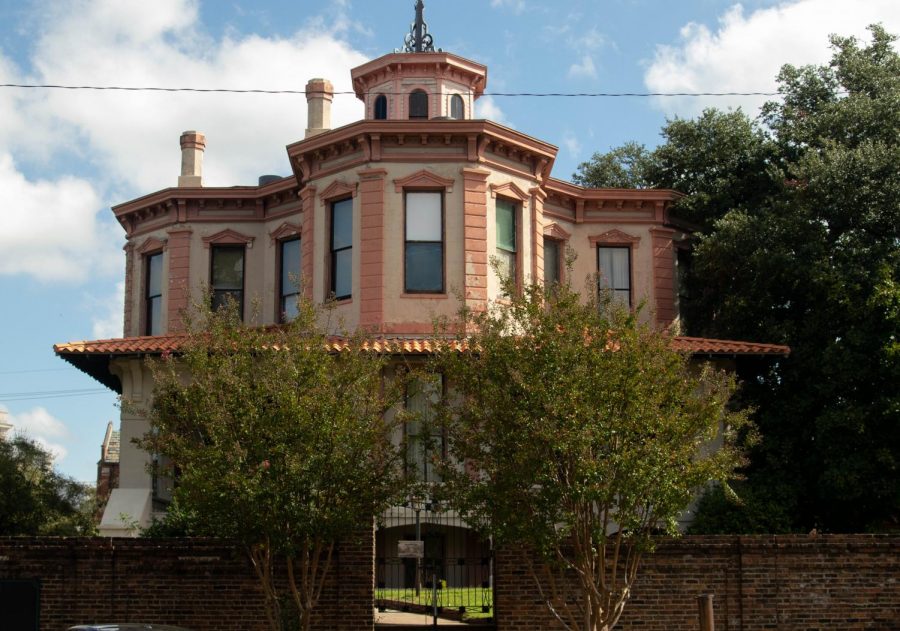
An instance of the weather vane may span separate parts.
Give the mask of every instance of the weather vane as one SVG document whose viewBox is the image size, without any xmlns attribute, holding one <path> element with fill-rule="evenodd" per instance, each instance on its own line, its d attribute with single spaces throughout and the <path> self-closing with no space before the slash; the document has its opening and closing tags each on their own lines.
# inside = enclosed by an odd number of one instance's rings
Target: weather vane
<svg viewBox="0 0 900 631">
<path fill-rule="evenodd" d="M 410 31 L 405 37 L 405 45 L 403 51 L 408 53 L 419 52 L 435 52 L 432 35 L 428 33 L 428 28 L 427 24 L 424 20 L 424 0 L 417 0 L 415 7 L 416 11 L 416 17 L 415 22 L 411 24 Z"/>
</svg>

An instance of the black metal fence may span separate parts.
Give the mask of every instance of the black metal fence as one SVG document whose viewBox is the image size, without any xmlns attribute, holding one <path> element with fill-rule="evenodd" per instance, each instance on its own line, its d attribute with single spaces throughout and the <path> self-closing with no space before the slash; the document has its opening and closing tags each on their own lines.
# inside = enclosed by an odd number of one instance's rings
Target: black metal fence
<svg viewBox="0 0 900 631">
<path fill-rule="evenodd" d="M 392 610 L 427 613 L 437 612 L 439 617 L 489 622 L 493 621 L 493 553 L 490 541 L 482 540 L 453 510 L 423 501 L 391 508 L 381 516 L 376 533 L 376 605 L 380 611 Z"/>
</svg>

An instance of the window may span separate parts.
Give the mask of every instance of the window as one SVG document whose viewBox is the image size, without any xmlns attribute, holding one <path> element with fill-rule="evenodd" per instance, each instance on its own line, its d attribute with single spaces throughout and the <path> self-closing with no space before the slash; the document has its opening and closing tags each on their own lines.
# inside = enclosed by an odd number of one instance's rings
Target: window
<svg viewBox="0 0 900 631">
<path fill-rule="evenodd" d="M 158 335 L 162 333 L 162 290 L 163 254 L 159 252 L 145 257 L 145 306 L 146 310 L 144 335 Z"/>
<path fill-rule="evenodd" d="M 409 94 L 409 119 L 428 119 L 428 96 L 423 90 L 416 90 Z"/>
<path fill-rule="evenodd" d="M 407 474 L 418 482 L 440 482 L 442 477 L 436 472 L 435 461 L 445 457 L 445 438 L 443 430 L 436 422 L 433 406 L 440 398 L 443 388 L 442 380 L 436 381 L 415 381 L 408 386 L 405 404 L 407 411 L 417 415 L 405 424 L 406 440 L 406 466 Z"/>
<path fill-rule="evenodd" d="M 443 293 L 444 289 L 443 201 L 443 192 L 406 192 L 405 236 L 405 291 L 411 293 Z"/>
<path fill-rule="evenodd" d="M 332 203 L 331 226 L 331 263 L 330 272 L 331 292 L 336 299 L 346 299 L 351 297 L 352 291 L 352 244 L 353 222 L 353 206 L 352 197 Z"/>
<path fill-rule="evenodd" d="M 216 310 L 227 304 L 230 298 L 237 304 L 239 314 L 243 318 L 244 268 L 244 260 L 245 250 L 244 246 L 224 245 L 213 245 L 211 249 L 211 269 L 212 309 Z"/>
<path fill-rule="evenodd" d="M 460 120 L 465 117 L 464 112 L 465 108 L 463 98 L 459 95 L 453 95 L 451 98 L 451 104 L 450 118 Z"/>
<path fill-rule="evenodd" d="M 284 322 L 294 319 L 298 314 L 298 298 L 300 290 L 300 274 L 301 244 L 300 238 L 294 238 L 280 242 L 280 273 L 279 292 L 280 296 L 279 305 L 279 319 Z"/>
<path fill-rule="evenodd" d="M 374 107 L 374 119 L 379 120 L 387 120 L 387 99 L 385 95 L 378 95 L 375 100 Z"/>
<path fill-rule="evenodd" d="M 598 262 L 599 284 L 600 288 L 610 290 L 613 298 L 628 306 L 631 306 L 631 291 L 630 282 L 631 278 L 630 263 L 630 247 L 616 247 L 598 246 Z"/>
<path fill-rule="evenodd" d="M 515 283 L 517 271 L 516 265 L 517 253 L 517 236 L 516 205 L 512 202 L 498 198 L 496 204 L 496 238 L 497 242 L 496 255 L 500 263 L 499 271 L 503 278 L 510 277 Z"/>
<path fill-rule="evenodd" d="M 561 267 L 562 263 L 561 256 L 561 242 L 557 240 L 545 236 L 543 241 L 544 247 L 544 284 L 548 289 L 561 282 Z"/>
</svg>

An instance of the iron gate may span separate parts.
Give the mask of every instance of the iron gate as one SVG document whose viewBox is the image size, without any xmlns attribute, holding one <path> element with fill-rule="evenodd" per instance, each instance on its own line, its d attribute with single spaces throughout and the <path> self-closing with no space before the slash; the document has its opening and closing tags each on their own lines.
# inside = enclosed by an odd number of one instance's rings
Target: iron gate
<svg viewBox="0 0 900 631">
<path fill-rule="evenodd" d="M 411 503 L 391 508 L 382 515 L 376 531 L 376 606 L 381 612 L 389 610 L 430 614 L 436 610 L 438 617 L 493 623 L 493 553 L 491 543 L 479 537 L 453 510 L 429 502 Z"/>
</svg>

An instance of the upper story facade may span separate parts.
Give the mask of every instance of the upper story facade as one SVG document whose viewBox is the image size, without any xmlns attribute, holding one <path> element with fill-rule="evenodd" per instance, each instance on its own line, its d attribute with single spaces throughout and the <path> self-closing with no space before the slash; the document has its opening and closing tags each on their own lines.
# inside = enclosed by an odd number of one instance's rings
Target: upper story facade
<svg viewBox="0 0 900 631">
<path fill-rule="evenodd" d="M 331 83 L 319 78 L 307 83 L 308 127 L 305 138 L 286 147 L 293 174 L 286 177 L 262 176 L 258 187 L 203 187 L 201 167 L 207 139 L 196 131 L 181 135 L 182 166 L 177 185 L 112 208 L 127 235 L 125 338 L 179 332 L 183 310 L 207 288 L 216 303 L 231 295 L 241 306 L 243 316 L 267 325 L 289 318 L 300 290 L 317 302 L 335 298 L 337 313 L 349 329 L 361 326 L 386 337 L 430 334 L 434 317 L 455 315 L 462 303 L 480 309 L 501 295 L 501 282 L 491 260 L 520 283 L 557 281 L 570 272 L 573 286 L 590 292 L 587 280 L 596 273 L 617 298 L 633 306 L 643 303 L 654 322 L 663 328 L 678 320 L 677 255 L 687 235 L 671 223 L 668 210 L 679 194 L 668 190 L 588 189 L 550 177 L 558 148 L 512 129 L 473 116 L 475 102 L 487 85 L 486 67 L 443 51 L 391 53 L 352 70 L 354 90 L 365 105 L 365 119 L 336 129 L 330 129 Z M 576 256 L 570 271 L 565 270 L 568 251 Z"/>
</svg>

